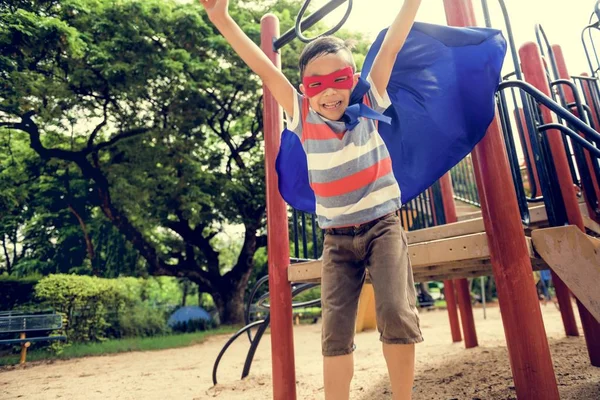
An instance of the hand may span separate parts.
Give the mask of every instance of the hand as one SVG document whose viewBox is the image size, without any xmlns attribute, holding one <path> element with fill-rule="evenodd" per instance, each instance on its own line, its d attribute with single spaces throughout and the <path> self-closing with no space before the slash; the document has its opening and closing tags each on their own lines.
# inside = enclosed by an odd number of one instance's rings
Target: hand
<svg viewBox="0 0 600 400">
<path fill-rule="evenodd" d="M 206 11 L 209 18 L 212 21 L 219 18 L 226 17 L 228 14 L 228 6 L 229 0 L 198 0 L 202 5 Z"/>
</svg>

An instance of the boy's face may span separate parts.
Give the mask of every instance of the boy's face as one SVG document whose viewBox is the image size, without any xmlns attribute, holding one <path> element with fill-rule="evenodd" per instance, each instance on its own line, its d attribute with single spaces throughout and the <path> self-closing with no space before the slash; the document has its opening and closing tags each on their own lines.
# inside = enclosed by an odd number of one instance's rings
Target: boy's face
<svg viewBox="0 0 600 400">
<path fill-rule="evenodd" d="M 299 85 L 301 90 L 309 98 L 309 102 L 312 109 L 324 117 L 331 120 L 340 120 L 349 104 L 350 96 L 359 79 L 359 74 L 352 74 L 348 76 L 338 76 L 334 78 L 338 86 L 344 86 L 346 80 L 351 79 L 351 84 L 347 83 L 348 89 L 329 87 L 317 94 L 310 96 L 306 93 L 311 91 L 303 84 Z M 308 63 L 304 71 L 304 77 L 307 78 L 323 76 L 324 77 L 333 74 L 351 66 L 346 55 L 341 52 L 333 54 L 328 54 L 315 58 Z"/>
</svg>

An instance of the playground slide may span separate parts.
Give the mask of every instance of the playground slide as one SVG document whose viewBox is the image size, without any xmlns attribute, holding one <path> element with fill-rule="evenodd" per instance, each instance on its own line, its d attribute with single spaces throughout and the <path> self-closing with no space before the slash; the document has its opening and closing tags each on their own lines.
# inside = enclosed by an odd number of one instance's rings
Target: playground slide
<svg viewBox="0 0 600 400">
<path fill-rule="evenodd" d="M 582 232 L 575 226 L 558 227 L 534 230 L 531 235 L 534 249 L 563 281 L 573 293 L 596 319 L 600 322 L 600 292 L 597 287 L 600 280 L 600 241 Z"/>
</svg>

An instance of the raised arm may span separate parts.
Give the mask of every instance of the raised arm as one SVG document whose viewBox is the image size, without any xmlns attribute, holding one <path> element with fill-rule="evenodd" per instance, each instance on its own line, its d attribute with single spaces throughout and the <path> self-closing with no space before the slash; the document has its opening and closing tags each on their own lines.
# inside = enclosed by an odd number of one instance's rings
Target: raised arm
<svg viewBox="0 0 600 400">
<path fill-rule="evenodd" d="M 388 30 L 381 47 L 373 63 L 370 75 L 376 90 L 380 94 L 385 93 L 398 52 L 401 50 L 412 27 L 421 2 L 421 0 L 404 0 L 404 3 L 399 13 Z"/>
<path fill-rule="evenodd" d="M 204 7 L 210 20 L 217 28 L 244 62 L 258 75 L 271 92 L 277 101 L 289 115 L 293 115 L 295 90 L 289 81 L 280 70 L 276 68 L 260 48 L 248 37 L 231 17 L 228 12 L 228 0 L 199 0 Z"/>
</svg>

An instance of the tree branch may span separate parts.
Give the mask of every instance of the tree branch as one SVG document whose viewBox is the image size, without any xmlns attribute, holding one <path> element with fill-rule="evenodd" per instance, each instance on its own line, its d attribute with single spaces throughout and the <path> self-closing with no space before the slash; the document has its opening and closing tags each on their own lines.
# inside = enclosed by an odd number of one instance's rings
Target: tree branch
<svg viewBox="0 0 600 400">
<path fill-rule="evenodd" d="M 109 99 L 106 99 L 103 106 L 103 121 L 99 124 L 96 127 L 90 136 L 87 143 L 87 148 L 90 149 L 93 147 L 94 140 L 95 140 L 100 131 L 107 123 L 108 118 L 107 113 L 107 108 L 109 103 Z"/>
<path fill-rule="evenodd" d="M 255 108 L 255 113 L 256 119 L 252 122 L 251 133 L 250 137 L 245 138 L 242 142 L 238 147 L 238 151 L 243 152 L 248 151 L 256 145 L 258 136 L 261 131 L 262 123 L 262 115 L 261 111 L 262 97 L 261 95 L 260 99 Z"/>
<path fill-rule="evenodd" d="M 46 149 L 41 142 L 38 126 L 30 119 L 25 117 L 19 127 L 30 135 L 30 147 L 45 159 L 55 158 L 75 162 L 82 172 L 83 176 L 95 182 L 98 196 L 100 201 L 100 207 L 104 214 L 148 262 L 151 274 L 159 274 L 175 276 L 180 276 L 181 272 L 176 265 L 170 265 L 163 260 L 154 247 L 131 222 L 112 202 L 109 183 L 99 166 L 94 167 L 86 157 L 84 151 L 75 152 L 58 149 Z M 113 138 L 112 143 L 124 138 L 140 133 L 141 129 L 127 132 Z"/>
<path fill-rule="evenodd" d="M 88 154 L 94 152 L 96 152 L 105 148 L 110 147 L 114 145 L 118 142 L 122 140 L 126 139 L 146 133 L 151 129 L 146 127 L 142 128 L 138 128 L 123 132 L 120 133 L 111 138 L 109 141 L 101 143 L 97 145 L 92 148 L 88 148 L 83 154 Z"/>
<path fill-rule="evenodd" d="M 184 217 L 180 210 L 176 210 L 176 214 L 179 220 L 170 222 L 167 226 L 181 236 L 184 241 L 198 247 L 205 257 L 207 261 L 207 266 L 212 276 L 220 276 L 219 271 L 219 253 L 214 249 L 210 243 L 210 239 L 203 236 L 203 226 L 198 226 L 194 229 L 191 228 L 188 221 Z"/>
</svg>

